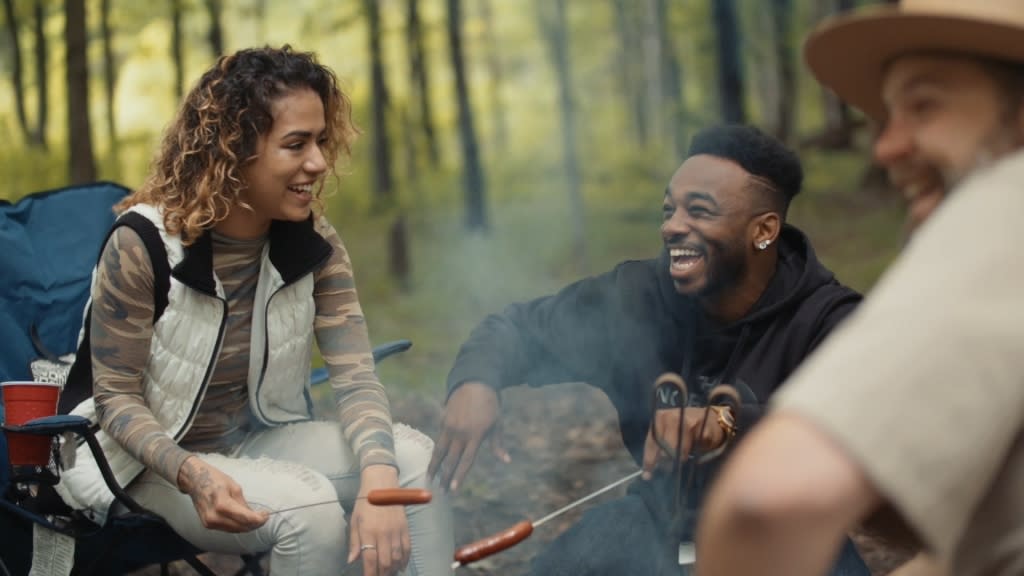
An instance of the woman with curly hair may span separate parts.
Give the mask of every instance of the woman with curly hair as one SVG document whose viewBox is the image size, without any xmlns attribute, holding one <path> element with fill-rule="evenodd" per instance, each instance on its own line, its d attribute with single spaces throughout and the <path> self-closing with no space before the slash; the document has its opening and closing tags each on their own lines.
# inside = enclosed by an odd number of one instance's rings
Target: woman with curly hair
<svg viewBox="0 0 1024 576">
<path fill-rule="evenodd" d="M 365 322 L 356 293 L 350 259 L 341 238 L 321 213 L 320 194 L 339 154 L 348 155 L 355 133 L 349 100 L 340 90 L 334 74 L 311 54 L 284 48 L 245 49 L 220 59 L 190 91 L 168 132 L 145 185 L 120 204 L 120 222 L 130 216 L 136 224 L 113 229 L 94 274 L 88 331 L 91 367 L 93 396 L 73 410 L 99 423 L 101 444 L 118 480 L 139 503 L 164 517 L 175 531 L 201 549 L 226 553 L 270 552 L 273 571 L 279 574 L 337 574 L 361 556 L 364 574 L 392 574 L 404 568 L 416 575 L 448 573 L 454 545 L 449 508 L 440 490 L 428 506 L 374 507 L 363 497 L 370 489 L 424 487 L 432 441 L 415 429 L 392 424 L 386 392 L 376 375 Z M 113 501 L 87 451 L 80 449 L 76 466 L 64 473 L 58 490 L 70 505 L 104 518 Z M 326 363 L 338 408 L 337 421 L 313 421 L 309 385 L 313 337 Z M 162 241 L 171 275 L 165 309 L 157 311 L 159 275 L 141 236 L 151 230 Z"/>
</svg>

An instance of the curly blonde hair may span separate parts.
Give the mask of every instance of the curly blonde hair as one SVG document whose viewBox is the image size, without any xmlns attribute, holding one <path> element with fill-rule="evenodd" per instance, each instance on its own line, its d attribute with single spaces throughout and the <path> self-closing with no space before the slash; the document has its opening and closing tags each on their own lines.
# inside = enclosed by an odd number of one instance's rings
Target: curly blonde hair
<svg viewBox="0 0 1024 576">
<path fill-rule="evenodd" d="M 187 95 L 175 119 L 165 133 L 160 150 L 153 162 L 145 184 L 115 207 L 119 213 L 136 204 L 147 203 L 162 207 L 165 227 L 169 233 L 181 235 L 186 245 L 225 218 L 233 206 L 242 202 L 239 194 L 246 187 L 239 170 L 255 156 L 259 139 L 271 129 L 273 122 L 272 104 L 295 89 L 311 89 L 319 95 L 325 110 L 326 129 L 323 153 L 331 175 L 339 155 L 350 156 L 351 146 L 359 131 L 353 122 L 351 101 L 339 88 L 336 76 L 310 52 L 298 52 L 286 45 L 281 48 L 246 49 L 220 58 L 200 79 Z M 318 201 L 324 187 L 322 179 L 315 193 Z"/>
</svg>

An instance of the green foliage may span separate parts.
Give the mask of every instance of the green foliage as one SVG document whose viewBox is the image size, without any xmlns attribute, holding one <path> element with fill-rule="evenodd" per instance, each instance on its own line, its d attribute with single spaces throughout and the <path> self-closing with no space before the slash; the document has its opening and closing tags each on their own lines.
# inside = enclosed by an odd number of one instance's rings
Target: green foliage
<svg viewBox="0 0 1024 576">
<path fill-rule="evenodd" d="M 802 156 L 806 172 L 805 190 L 794 202 L 790 211 L 790 220 L 809 234 L 822 261 L 833 270 L 841 281 L 861 291 L 868 291 L 901 247 L 904 236 L 902 225 L 903 215 L 898 197 L 878 190 L 867 190 L 859 184 L 863 171 L 863 154 L 859 152 L 849 153 L 826 153 L 808 150 Z"/>
<path fill-rule="evenodd" d="M 589 266 L 585 270 L 570 248 L 570 213 L 563 166 L 555 76 L 535 20 L 534 0 L 493 0 L 494 30 L 486 36 L 479 0 L 464 0 L 464 40 L 470 86 L 488 182 L 491 235 L 464 233 L 456 105 L 447 45 L 444 0 L 420 0 L 442 165 L 431 170 L 415 117 L 405 38 L 405 0 L 381 0 L 384 60 L 388 80 L 398 202 L 382 212 L 371 211 L 371 153 L 368 136 L 357 142 L 354 158 L 339 169 L 343 177 L 329 183 L 328 214 L 345 239 L 356 266 L 358 284 L 374 342 L 410 337 L 414 349 L 380 366 L 387 382 L 437 394 L 461 341 L 484 316 L 513 301 L 547 294 L 586 274 L 599 274 L 623 259 L 651 257 L 658 251 L 659 206 L 665 185 L 678 163 L 666 141 L 637 144 L 616 58 L 621 50 L 611 0 L 569 0 L 570 56 L 576 99 L 577 144 L 582 171 Z M 169 11 L 164 3 L 113 2 L 114 49 L 118 75 L 115 99 L 118 132 L 116 146 L 105 135 L 102 65 L 95 1 L 90 1 L 91 109 L 100 176 L 134 187 L 141 184 L 163 129 L 175 113 Z M 898 212 L 894 200 L 860 190 L 867 152 L 863 142 L 859 150 L 841 154 L 804 150 L 808 174 L 806 191 L 794 204 L 790 218 L 809 232 L 822 258 L 845 282 L 862 289 L 870 287 L 899 246 Z M 228 51 L 251 45 L 288 43 L 315 52 L 334 69 L 354 101 L 357 124 L 369 127 L 369 70 L 365 21 L 360 2 L 226 0 L 222 18 Z M 25 148 L 15 115 L 6 32 L 0 35 L 0 139 L 0 169 L 9 183 L 0 196 L 12 200 L 30 192 L 65 185 L 67 175 L 62 28 L 64 14 L 52 3 L 46 24 L 50 47 L 50 152 Z M 719 117 L 709 1 L 667 0 L 669 30 L 680 67 L 685 112 L 678 121 L 687 135 Z M 761 35 L 761 0 L 740 0 L 747 74 L 748 109 L 755 120 L 763 117 L 762 78 L 770 41 Z M 207 17 L 199 2 L 185 2 L 185 85 L 189 85 L 214 61 L 206 43 Z M 413 282 L 406 293 L 388 275 L 388 228 L 399 213 L 408 219 Z M 798 77 L 797 138 L 814 134 L 822 126 L 820 89 L 800 65 Z M 811 21 L 816 0 L 793 0 L 793 46 L 798 46 Z M 495 141 L 496 111 L 505 115 L 509 141 L 500 150 Z M 496 85 L 485 54 L 495 48 L 502 81 Z M 26 102 L 34 107 L 35 80 L 28 74 Z M 31 59 L 28 28 L 21 32 L 24 56 Z M 626 1 L 629 10 L 642 10 L 646 2 Z M 398 121 L 401 110 L 409 111 L 409 124 Z"/>
<path fill-rule="evenodd" d="M 6 175 L 4 188 L 0 188 L 0 198 L 13 201 L 29 193 L 56 188 L 66 185 L 68 166 L 67 154 L 63 151 L 47 151 L 25 147 L 9 151 L 0 155 L 0 172 Z"/>
<path fill-rule="evenodd" d="M 568 219 L 566 199 L 543 185 L 548 173 L 534 163 L 508 164 L 491 183 L 506 198 L 493 209 L 494 232 L 486 236 L 464 236 L 459 213 L 440 203 L 411 211 L 413 288 L 408 295 L 397 290 L 387 276 L 385 233 L 390 217 L 367 218 L 333 203 L 330 212 L 353 257 L 363 303 L 374 341 L 381 342 L 401 337 L 414 340 L 413 349 L 381 365 L 380 373 L 388 382 L 437 395 L 460 344 L 485 314 L 500 311 L 506 304 L 551 293 L 584 275 L 603 273 L 622 260 L 653 257 L 660 248 L 659 226 L 661 197 L 673 169 L 651 166 L 632 156 L 603 156 L 599 176 L 588 178 L 586 188 L 588 244 L 593 267 L 582 271 L 574 260 L 565 229 Z M 856 184 L 862 163 L 859 154 L 807 153 L 807 188 L 793 203 L 789 219 L 809 234 L 820 257 L 844 283 L 867 291 L 900 247 L 900 216 L 896 199 L 858 190 Z M 454 187 L 456 175 L 451 175 L 447 187 Z"/>
</svg>

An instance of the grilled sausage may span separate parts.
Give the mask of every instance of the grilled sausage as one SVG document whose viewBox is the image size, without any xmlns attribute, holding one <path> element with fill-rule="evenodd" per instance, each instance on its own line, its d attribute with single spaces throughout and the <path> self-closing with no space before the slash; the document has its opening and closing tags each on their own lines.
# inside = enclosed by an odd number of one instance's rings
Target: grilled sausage
<svg viewBox="0 0 1024 576">
<path fill-rule="evenodd" d="M 429 503 L 432 499 L 432 494 L 429 490 L 423 489 L 407 489 L 397 488 L 395 489 L 378 489 L 369 491 L 367 495 L 367 499 L 370 504 L 383 506 L 398 505 L 412 505 Z"/>
<path fill-rule="evenodd" d="M 533 530 L 533 523 L 525 520 L 517 523 L 511 527 L 495 534 L 460 547 L 455 552 L 454 558 L 460 565 L 465 565 L 509 548 L 515 545 L 530 536 Z"/>
</svg>

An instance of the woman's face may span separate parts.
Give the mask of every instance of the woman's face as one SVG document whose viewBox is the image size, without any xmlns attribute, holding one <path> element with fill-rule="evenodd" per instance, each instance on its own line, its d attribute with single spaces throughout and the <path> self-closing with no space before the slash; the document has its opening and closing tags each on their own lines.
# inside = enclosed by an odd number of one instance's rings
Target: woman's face
<svg viewBox="0 0 1024 576">
<path fill-rule="evenodd" d="M 241 173 L 245 186 L 239 198 L 251 209 L 239 205 L 232 209 L 229 220 L 234 219 L 241 227 L 231 226 L 234 235 L 256 236 L 265 233 L 273 220 L 302 221 L 309 217 L 318 181 L 329 169 L 321 146 L 325 143 L 326 126 L 324 105 L 317 93 L 307 88 L 291 90 L 272 104 L 273 123 L 269 131 L 263 134 L 258 141 L 255 156 L 242 167 Z"/>
</svg>

